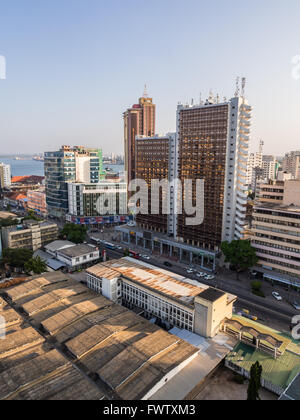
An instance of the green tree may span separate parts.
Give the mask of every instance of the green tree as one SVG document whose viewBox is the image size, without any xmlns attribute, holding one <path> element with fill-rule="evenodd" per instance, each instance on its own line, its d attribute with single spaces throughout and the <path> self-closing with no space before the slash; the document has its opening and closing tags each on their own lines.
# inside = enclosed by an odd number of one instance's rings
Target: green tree
<svg viewBox="0 0 300 420">
<path fill-rule="evenodd" d="M 41 221 L 41 219 L 37 217 L 34 211 L 33 210 L 29 210 L 27 216 L 22 220 L 30 220 Z"/>
<path fill-rule="evenodd" d="M 261 378 L 263 369 L 259 362 L 257 361 L 256 363 L 252 365 L 250 372 L 250 379 L 247 393 L 247 397 L 248 401 L 255 401 L 260 400 L 259 391 L 261 387 Z"/>
<path fill-rule="evenodd" d="M 255 249 L 251 245 L 250 241 L 246 240 L 235 240 L 230 243 L 226 241 L 222 243 L 221 249 L 225 257 L 225 262 L 231 263 L 231 265 L 237 273 L 237 280 L 239 277 L 239 272 L 245 271 L 254 266 L 255 266 L 258 260 Z"/>
<path fill-rule="evenodd" d="M 76 225 L 71 223 L 67 223 L 62 230 L 60 235 L 62 239 L 66 239 L 77 244 L 83 243 L 86 237 L 87 229 L 85 226 L 81 225 Z"/>
<path fill-rule="evenodd" d="M 33 254 L 34 253 L 30 250 L 25 248 L 15 249 L 7 248 L 9 249 L 4 249 L 3 252 L 2 262 L 12 267 L 24 269 L 26 263 L 32 258 Z"/>
<path fill-rule="evenodd" d="M 27 273 L 31 273 L 32 272 L 35 274 L 41 274 L 48 271 L 45 262 L 38 256 L 33 258 L 32 258 L 27 262 L 26 262 L 24 266 Z"/>
<path fill-rule="evenodd" d="M 258 281 L 253 281 L 251 284 L 252 289 L 256 291 L 261 291 L 262 286 L 262 282 Z"/>
<path fill-rule="evenodd" d="M 124 257 L 128 257 L 130 255 L 129 250 L 127 247 L 125 250 L 124 248 Z"/>
</svg>

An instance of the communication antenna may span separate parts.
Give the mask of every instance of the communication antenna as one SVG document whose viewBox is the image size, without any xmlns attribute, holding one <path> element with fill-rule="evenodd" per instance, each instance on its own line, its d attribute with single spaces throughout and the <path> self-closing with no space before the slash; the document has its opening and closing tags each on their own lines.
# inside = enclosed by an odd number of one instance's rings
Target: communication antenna
<svg viewBox="0 0 300 420">
<path fill-rule="evenodd" d="M 217 94 L 216 99 L 216 103 L 219 104 L 220 102 L 220 98 L 219 94 Z"/>
<path fill-rule="evenodd" d="M 235 97 L 239 97 L 240 91 L 240 87 L 239 85 L 240 79 L 238 76 L 236 79 L 236 86 Z"/>
<path fill-rule="evenodd" d="M 245 91 L 246 83 L 246 79 L 244 76 L 242 79 L 242 96 L 245 100 Z"/>
<path fill-rule="evenodd" d="M 147 86 L 145 83 L 144 88 L 144 92 L 143 96 L 144 98 L 148 98 L 148 95 Z"/>
<path fill-rule="evenodd" d="M 260 140 L 259 153 L 262 154 L 263 154 L 264 141 L 262 139 Z"/>
<path fill-rule="evenodd" d="M 192 98 L 191 101 L 191 106 L 195 105 L 194 104 L 194 98 Z"/>
<path fill-rule="evenodd" d="M 210 90 L 209 93 L 209 102 L 214 102 L 214 98 L 212 90 Z"/>
</svg>

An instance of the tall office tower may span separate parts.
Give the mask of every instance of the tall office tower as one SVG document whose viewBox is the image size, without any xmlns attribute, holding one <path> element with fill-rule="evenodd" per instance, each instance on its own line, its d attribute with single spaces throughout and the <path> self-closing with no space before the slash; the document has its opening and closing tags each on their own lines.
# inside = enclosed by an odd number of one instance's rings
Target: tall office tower
<svg viewBox="0 0 300 420">
<path fill-rule="evenodd" d="M 300 151 L 295 151 L 289 153 L 285 155 L 283 162 L 283 171 L 287 172 L 292 174 L 293 178 L 298 179 L 300 179 Z"/>
<path fill-rule="evenodd" d="M 247 166 L 249 150 L 251 118 L 251 107 L 244 98 L 237 93 L 233 99 L 220 103 L 211 96 L 204 105 L 188 106 L 179 105 L 177 112 L 178 152 L 178 175 L 182 182 L 186 179 L 203 179 L 205 183 L 204 202 L 204 221 L 202 225 L 188 226 L 185 222 L 186 214 L 178 215 L 177 230 L 177 238 L 187 244 L 210 250 L 219 250 L 222 241 L 244 238 L 248 228 L 246 219 L 247 201 Z M 195 203 L 195 190 L 192 197 Z"/>
<path fill-rule="evenodd" d="M 134 105 L 124 113 L 123 117 L 124 119 L 124 132 L 125 154 L 125 170 L 127 173 L 127 183 L 136 178 L 135 173 L 135 140 L 136 136 L 144 136 L 151 137 L 155 135 L 155 115 L 156 107 L 153 103 L 153 99 L 148 97 L 146 87 L 143 97 L 139 99 L 139 103 Z"/>
<path fill-rule="evenodd" d="M 11 170 L 10 165 L 7 165 L 3 163 L 0 163 L 0 188 L 9 188 L 11 185 Z"/>
<path fill-rule="evenodd" d="M 136 221 L 141 228 L 148 230 L 152 230 L 170 235 L 174 233 L 174 228 L 175 224 L 174 217 L 174 187 L 171 187 L 169 194 L 169 200 L 163 195 L 167 193 L 163 189 L 159 191 L 159 196 L 157 193 L 156 203 L 152 201 L 152 196 L 151 191 L 155 192 L 153 187 L 151 190 L 151 184 L 153 180 L 167 180 L 171 182 L 175 178 L 176 172 L 176 134 L 171 133 L 163 137 L 144 137 L 136 138 L 136 178 L 141 179 L 146 181 L 148 185 L 148 214 L 140 214 L 136 216 Z M 163 199 L 170 203 L 170 211 L 168 215 L 163 211 Z M 155 203 L 159 211 L 153 214 L 153 210 Z"/>
<path fill-rule="evenodd" d="M 46 191 L 46 198 L 49 215 L 59 218 L 64 217 L 68 210 L 68 182 L 79 182 L 96 184 L 105 177 L 103 170 L 102 157 L 102 150 L 87 148 L 80 146 L 70 147 L 72 146 L 62 146 L 60 150 L 55 152 L 46 152 L 44 160 Z"/>
<path fill-rule="evenodd" d="M 275 180 L 277 176 L 277 173 L 279 168 L 279 164 L 277 161 L 276 157 L 272 155 L 264 155 L 262 160 L 263 178 L 266 179 Z"/>
</svg>

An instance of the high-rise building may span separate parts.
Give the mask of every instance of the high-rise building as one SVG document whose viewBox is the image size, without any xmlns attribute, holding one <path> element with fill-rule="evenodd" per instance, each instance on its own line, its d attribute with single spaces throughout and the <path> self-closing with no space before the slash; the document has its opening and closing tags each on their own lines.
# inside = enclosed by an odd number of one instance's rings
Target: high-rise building
<svg viewBox="0 0 300 420">
<path fill-rule="evenodd" d="M 165 255 L 180 261 L 188 261 L 209 270 L 215 270 L 220 252 L 220 245 L 224 241 L 248 237 L 250 227 L 247 217 L 248 190 L 247 179 L 247 166 L 250 144 L 251 108 L 243 96 L 237 93 L 235 97 L 222 103 L 211 95 L 207 101 L 198 105 L 179 105 L 177 112 L 177 131 L 175 135 L 160 137 L 136 137 L 135 142 L 136 169 L 135 174 L 137 179 L 145 179 L 148 185 L 148 214 L 138 214 L 136 218 L 137 226 L 116 227 L 116 231 L 121 234 L 122 241 L 129 244 L 134 243 L 160 255 Z M 162 209 L 164 189 L 157 201 L 158 209 L 157 215 L 152 213 L 152 199 L 153 187 L 150 192 L 150 184 L 153 179 L 160 181 L 165 180 L 171 181 L 169 194 L 170 214 L 166 215 Z M 197 224 L 197 220 L 188 223 L 186 219 L 191 219 L 190 208 L 186 211 L 186 200 L 192 208 L 198 201 L 196 181 L 204 180 L 204 202 L 197 212 L 201 220 L 201 211 L 204 206 L 204 221 Z M 192 190 L 187 189 L 193 184 Z"/>
<path fill-rule="evenodd" d="M 144 136 L 151 137 L 155 135 L 155 114 L 156 108 L 152 98 L 149 98 L 146 89 L 145 90 L 143 97 L 139 99 L 139 103 L 134 105 L 124 113 L 124 132 L 125 154 L 125 170 L 127 173 L 127 181 L 129 185 L 131 180 L 135 179 L 135 142 L 136 136 Z"/>
<path fill-rule="evenodd" d="M 73 147 L 69 146 L 62 146 L 61 150 L 54 152 L 46 152 L 44 163 L 45 169 L 46 197 L 48 210 L 49 214 L 55 217 L 64 217 L 68 210 L 68 182 L 80 182 L 96 184 L 106 176 L 103 171 L 102 156 L 102 150 L 82 147 L 78 146 Z"/>
<path fill-rule="evenodd" d="M 264 155 L 262 160 L 263 178 L 263 179 L 270 180 L 275 180 L 277 176 L 279 165 L 275 156 L 271 155 Z"/>
<path fill-rule="evenodd" d="M 244 238 L 248 228 L 246 219 L 247 201 L 247 166 L 250 142 L 251 108 L 243 97 L 237 96 L 232 99 L 219 104 L 211 95 L 204 105 L 188 106 L 179 105 L 177 113 L 178 155 L 178 175 L 182 182 L 186 179 L 203 179 L 205 183 L 204 203 L 205 211 L 203 225 L 189 226 L 185 223 L 185 214 L 178 215 L 177 237 L 185 243 L 205 249 L 218 250 L 222 241 Z M 194 191 L 193 196 L 194 203 L 196 198 Z"/>
<path fill-rule="evenodd" d="M 291 173 L 294 178 L 296 179 L 300 179 L 300 151 L 294 151 L 296 152 L 291 152 L 285 155 L 285 157 L 283 161 L 283 171 L 288 172 L 286 173 Z"/>
<path fill-rule="evenodd" d="M 151 186 L 153 180 L 161 181 L 164 180 L 172 181 L 176 176 L 176 134 L 171 133 L 163 137 L 144 137 L 136 138 L 136 178 L 141 179 L 146 181 L 148 186 L 148 214 L 138 214 L 136 218 L 137 223 L 144 229 L 169 234 L 173 234 L 175 225 L 174 214 L 174 196 L 175 192 L 173 186 L 168 192 L 169 196 L 170 210 L 169 214 L 163 211 L 163 199 L 167 198 L 162 196 L 167 192 L 161 190 L 157 196 L 156 203 L 152 202 Z M 155 215 L 152 213 L 156 204 L 158 210 Z"/>
<path fill-rule="evenodd" d="M 3 163 L 0 163 L 0 188 L 9 188 L 11 185 L 11 170 L 10 165 L 7 165 Z"/>
</svg>

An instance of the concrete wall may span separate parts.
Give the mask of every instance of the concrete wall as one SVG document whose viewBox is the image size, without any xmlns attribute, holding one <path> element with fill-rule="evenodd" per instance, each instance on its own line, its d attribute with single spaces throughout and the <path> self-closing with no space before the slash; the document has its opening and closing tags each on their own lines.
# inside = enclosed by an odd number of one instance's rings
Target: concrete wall
<svg viewBox="0 0 300 420">
<path fill-rule="evenodd" d="M 285 182 L 284 195 L 284 205 L 289 205 L 293 204 L 297 206 L 300 206 L 300 180 L 290 180 Z"/>
</svg>

